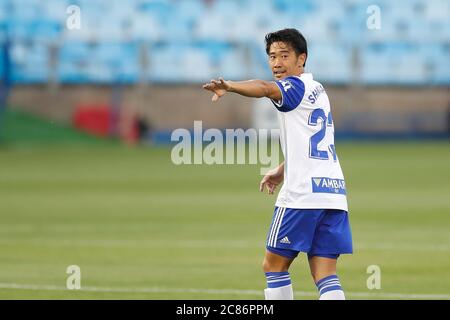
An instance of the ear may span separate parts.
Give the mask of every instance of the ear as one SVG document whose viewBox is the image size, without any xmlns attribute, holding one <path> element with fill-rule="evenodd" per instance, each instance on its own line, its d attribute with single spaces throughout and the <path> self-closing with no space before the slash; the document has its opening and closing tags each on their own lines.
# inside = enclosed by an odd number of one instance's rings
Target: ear
<svg viewBox="0 0 450 320">
<path fill-rule="evenodd" d="M 304 63 L 305 64 L 307 56 L 306 57 L 306 53 L 303 53 L 299 55 L 297 59 L 297 64 L 299 67 L 303 67 Z"/>
</svg>

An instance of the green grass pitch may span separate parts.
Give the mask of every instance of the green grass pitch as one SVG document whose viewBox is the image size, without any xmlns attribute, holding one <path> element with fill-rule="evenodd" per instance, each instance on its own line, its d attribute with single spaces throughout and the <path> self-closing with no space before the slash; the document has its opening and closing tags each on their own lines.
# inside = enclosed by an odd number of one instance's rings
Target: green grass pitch
<svg viewBox="0 0 450 320">
<path fill-rule="evenodd" d="M 227 165 L 216 166 L 196 165 L 175 166 L 170 162 L 170 148 L 134 148 L 112 145 L 59 145 L 49 146 L 0 147 L 0 299 L 262 299 L 265 280 L 261 267 L 266 235 L 270 224 L 275 197 L 259 193 L 259 166 Z M 341 256 L 338 271 L 348 299 L 402 299 L 427 298 L 450 299 L 450 148 L 447 142 L 397 143 L 345 142 L 336 145 L 346 178 L 355 254 Z M 303 253 L 294 263 L 291 270 L 296 299 L 317 299 L 316 289 L 309 274 L 306 258 Z M 75 291 L 65 289 L 68 265 L 80 265 L 82 290 Z M 369 290 L 366 285 L 369 265 L 378 265 L 381 269 L 381 290 Z"/>
</svg>

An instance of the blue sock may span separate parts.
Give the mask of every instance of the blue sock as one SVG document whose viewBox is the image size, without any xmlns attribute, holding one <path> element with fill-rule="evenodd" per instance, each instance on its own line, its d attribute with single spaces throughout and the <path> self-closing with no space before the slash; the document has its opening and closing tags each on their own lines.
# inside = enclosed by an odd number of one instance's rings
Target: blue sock
<svg viewBox="0 0 450 320">
<path fill-rule="evenodd" d="M 322 295 L 327 292 L 329 291 L 336 290 L 342 290 L 339 279 L 337 275 L 331 275 L 324 278 L 323 278 L 316 283 L 316 285 L 319 291 L 319 294 Z"/>
<path fill-rule="evenodd" d="M 265 273 L 267 281 L 267 288 L 276 288 L 289 285 L 291 284 L 291 280 L 290 277 L 289 272 L 285 271 L 287 272 L 267 272 Z"/>
</svg>

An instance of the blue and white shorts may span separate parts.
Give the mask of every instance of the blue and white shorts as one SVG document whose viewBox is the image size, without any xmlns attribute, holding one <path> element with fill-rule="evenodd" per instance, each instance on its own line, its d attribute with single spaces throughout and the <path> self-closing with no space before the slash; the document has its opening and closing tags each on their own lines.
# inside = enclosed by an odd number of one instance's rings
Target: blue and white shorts
<svg viewBox="0 0 450 320">
<path fill-rule="evenodd" d="M 308 257 L 315 256 L 326 257 L 336 259 L 342 254 L 353 253 L 351 230 L 347 211 L 334 209 L 295 209 L 279 207 L 275 207 L 275 211 L 269 233 L 267 239 L 267 250 L 279 255 L 290 258 L 295 258 L 301 252 L 307 253 Z"/>
</svg>

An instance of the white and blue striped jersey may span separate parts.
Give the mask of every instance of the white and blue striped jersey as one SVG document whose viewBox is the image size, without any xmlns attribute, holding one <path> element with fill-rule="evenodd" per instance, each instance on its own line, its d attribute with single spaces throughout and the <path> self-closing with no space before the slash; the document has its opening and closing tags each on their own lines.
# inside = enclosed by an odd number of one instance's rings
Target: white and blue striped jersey
<svg viewBox="0 0 450 320">
<path fill-rule="evenodd" d="M 304 73 L 299 76 L 292 76 L 276 82 L 282 93 L 282 101 L 272 101 L 277 109 L 280 128 L 280 141 L 285 160 L 284 175 L 284 182 L 277 199 L 276 206 L 281 207 L 304 209 L 338 209 L 348 211 L 346 196 L 346 190 L 344 178 L 334 145 L 334 126 L 328 97 L 322 85 L 313 79 L 312 73 Z"/>
</svg>

